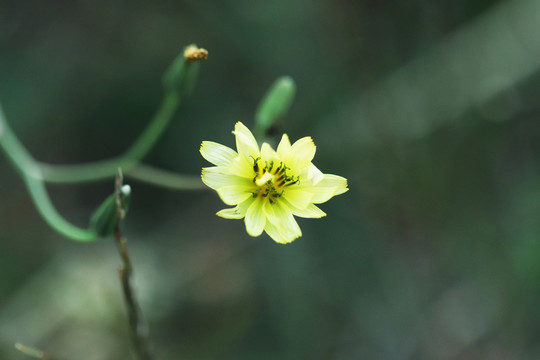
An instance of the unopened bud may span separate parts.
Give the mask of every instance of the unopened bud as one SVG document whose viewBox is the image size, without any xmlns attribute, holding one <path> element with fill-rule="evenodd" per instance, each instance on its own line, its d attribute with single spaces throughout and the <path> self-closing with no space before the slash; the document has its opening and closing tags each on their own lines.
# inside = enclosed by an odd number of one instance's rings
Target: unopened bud
<svg viewBox="0 0 540 360">
<path fill-rule="evenodd" d="M 260 136 L 264 136 L 268 129 L 274 125 L 278 119 L 286 113 L 289 109 L 295 96 L 296 88 L 294 81 L 291 77 L 284 76 L 277 79 L 269 89 L 260 103 L 255 116 L 255 132 Z"/>
<path fill-rule="evenodd" d="M 192 62 L 202 60 L 206 60 L 208 56 L 208 51 L 203 48 L 199 48 L 195 45 L 194 44 L 187 46 L 184 50 L 184 56 L 186 60 Z"/>
<path fill-rule="evenodd" d="M 190 94 L 194 86 L 196 80 L 199 64 L 196 62 L 207 58 L 208 54 L 207 50 L 198 47 L 194 45 L 189 45 L 184 49 L 183 53 L 179 54 L 165 73 L 163 80 L 164 87 L 168 91 L 178 92 L 182 97 Z"/>
</svg>

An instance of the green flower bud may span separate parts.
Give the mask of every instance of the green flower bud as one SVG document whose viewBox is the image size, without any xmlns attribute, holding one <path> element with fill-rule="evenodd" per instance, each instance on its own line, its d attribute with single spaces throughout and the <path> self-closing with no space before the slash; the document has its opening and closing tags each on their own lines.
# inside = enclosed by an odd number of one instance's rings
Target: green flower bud
<svg viewBox="0 0 540 360">
<path fill-rule="evenodd" d="M 256 112 L 255 121 L 255 132 L 257 136 L 263 136 L 271 126 L 273 126 L 278 118 L 284 115 L 290 107 L 294 98 L 296 88 L 293 78 L 286 76 L 284 76 L 277 79 L 265 95 Z"/>
<path fill-rule="evenodd" d="M 187 96 L 192 92 L 197 76 L 199 65 L 198 61 L 207 59 L 208 53 L 206 49 L 199 48 L 194 45 L 189 45 L 181 54 L 180 53 L 167 70 L 163 78 L 163 85 L 168 92 L 178 92 L 182 96 Z"/>
</svg>

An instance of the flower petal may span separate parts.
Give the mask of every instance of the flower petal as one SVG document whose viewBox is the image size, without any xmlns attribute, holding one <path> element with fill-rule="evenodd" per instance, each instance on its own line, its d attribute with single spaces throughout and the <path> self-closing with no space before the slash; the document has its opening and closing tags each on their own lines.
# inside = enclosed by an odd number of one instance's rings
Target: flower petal
<svg viewBox="0 0 540 360">
<path fill-rule="evenodd" d="M 291 151 L 294 155 L 295 160 L 300 163 L 307 162 L 311 162 L 314 156 L 316 151 L 316 147 L 311 137 L 305 137 L 296 141 L 291 147 Z"/>
<path fill-rule="evenodd" d="M 200 152 L 203 157 L 208 161 L 213 164 L 219 166 L 227 166 L 232 160 L 232 159 L 238 155 L 235 151 L 224 145 L 210 141 L 203 141 L 200 148 Z"/>
<path fill-rule="evenodd" d="M 253 198 L 249 198 L 244 201 L 235 207 L 233 208 L 224 209 L 218 212 L 216 215 L 228 219 L 241 219 L 245 217 L 247 210 L 251 204 Z"/>
<path fill-rule="evenodd" d="M 261 157 L 263 161 L 269 161 L 273 160 L 276 156 L 277 155 L 275 150 L 267 143 L 263 143 L 261 147 Z"/>
<path fill-rule="evenodd" d="M 267 221 L 264 231 L 277 243 L 284 244 L 288 243 L 287 238 L 286 240 L 278 230 L 278 228 L 271 223 Z"/>
<path fill-rule="evenodd" d="M 251 184 L 251 180 L 246 178 L 235 175 L 224 173 L 225 170 L 219 167 L 209 167 L 204 169 L 203 167 L 201 176 L 203 183 L 204 183 L 211 188 L 216 190 L 220 188 L 225 186 L 236 185 L 241 185 L 248 186 Z"/>
<path fill-rule="evenodd" d="M 316 185 L 321 186 L 327 186 L 336 187 L 336 191 L 334 195 L 334 196 L 339 195 L 344 193 L 349 190 L 348 189 L 347 179 L 343 177 L 337 175 L 329 174 L 325 174 L 323 180 L 318 184 Z"/>
<path fill-rule="evenodd" d="M 216 215 L 226 219 L 240 219 L 244 218 L 245 214 L 241 214 L 238 210 L 236 206 L 235 208 L 229 208 L 220 210 Z"/>
<path fill-rule="evenodd" d="M 265 201 L 263 210 L 265 213 L 268 219 L 271 221 L 277 222 L 279 220 L 275 219 L 275 215 L 273 203 L 272 203 L 269 201 Z"/>
<path fill-rule="evenodd" d="M 274 217 L 270 218 L 272 225 L 274 225 L 281 236 L 281 240 L 282 240 L 286 243 L 291 242 L 302 235 L 300 228 L 297 223 L 293 216 L 291 211 L 284 202 L 277 201 L 273 206 L 274 210 Z"/>
<path fill-rule="evenodd" d="M 316 204 L 324 203 L 334 196 L 341 194 L 348 191 L 347 185 L 347 181 L 345 178 L 335 175 L 329 174 L 325 174 L 323 179 L 315 186 L 311 185 L 300 185 L 295 189 L 299 189 L 313 193 L 314 195 L 312 202 Z"/>
<path fill-rule="evenodd" d="M 314 195 L 312 192 L 299 189 L 293 187 L 290 189 L 288 188 L 284 191 L 283 196 L 286 200 L 294 206 L 300 209 L 305 209 L 313 201 Z"/>
<path fill-rule="evenodd" d="M 252 194 L 253 186 L 235 185 L 230 186 L 225 186 L 220 188 L 216 190 L 218 194 L 224 203 L 228 205 L 235 205 L 239 204 L 251 196 Z"/>
<path fill-rule="evenodd" d="M 324 212 L 314 204 L 310 204 L 304 209 L 300 209 L 289 203 L 287 204 L 290 208 L 293 215 L 304 218 L 321 218 L 327 215 L 326 214 L 325 212 Z M 282 200 L 286 201 L 286 198 Z"/>
<path fill-rule="evenodd" d="M 252 158 L 248 158 L 244 156 L 238 156 L 232 160 L 227 168 L 227 170 L 231 173 L 239 176 L 249 178 L 251 181 L 256 174 L 253 168 L 253 162 Z"/>
<path fill-rule="evenodd" d="M 277 153 L 280 158 L 285 161 L 289 158 L 289 155 L 291 150 L 291 146 L 290 141 L 287 134 L 283 134 L 280 142 L 277 149 Z"/>
<path fill-rule="evenodd" d="M 300 217 L 307 218 L 321 218 L 327 215 L 327 214 L 315 205 L 314 204 L 310 204 L 306 209 L 296 209 L 292 210 L 293 214 Z"/>
<path fill-rule="evenodd" d="M 266 216 L 263 210 L 265 201 L 259 198 L 253 201 L 248 209 L 245 217 L 245 221 L 246 229 L 249 235 L 255 237 L 260 235 L 263 231 L 266 224 Z"/>
<path fill-rule="evenodd" d="M 336 193 L 337 188 L 335 187 L 312 187 L 312 191 L 314 195 L 312 202 L 315 204 L 320 204 L 325 202 L 332 198 Z"/>
<path fill-rule="evenodd" d="M 324 178 L 313 188 L 321 195 L 317 196 L 318 201 L 324 202 L 333 196 L 339 195 L 347 191 L 348 191 L 347 184 L 347 179 L 343 177 L 331 174 L 324 174 Z M 325 197 L 326 197 L 324 188 L 329 189 L 334 189 L 334 194 L 325 200 L 320 200 Z M 319 202 L 314 201 L 315 204 Z"/>
<path fill-rule="evenodd" d="M 318 184 L 324 178 L 324 174 L 312 163 L 309 164 L 308 170 L 307 177 L 312 183 L 314 185 Z"/>
<path fill-rule="evenodd" d="M 236 145 L 238 153 L 246 156 L 247 157 L 257 158 L 259 155 L 259 148 L 256 140 L 253 135 L 247 127 L 240 122 L 236 122 L 235 129 L 233 132 L 236 138 Z"/>
</svg>

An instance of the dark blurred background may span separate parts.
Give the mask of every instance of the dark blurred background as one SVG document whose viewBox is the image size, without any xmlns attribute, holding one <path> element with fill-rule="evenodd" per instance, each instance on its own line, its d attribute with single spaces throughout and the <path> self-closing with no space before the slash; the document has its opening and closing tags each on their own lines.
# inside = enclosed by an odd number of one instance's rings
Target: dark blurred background
<svg viewBox="0 0 540 360">
<path fill-rule="evenodd" d="M 207 164 L 198 152 L 201 140 L 214 140 L 233 147 L 232 127 L 239 120 L 252 128 L 254 111 L 267 88 L 280 75 L 291 75 L 299 88 L 292 108 L 278 130 L 295 139 L 311 134 L 319 148 L 314 162 L 322 171 L 348 177 L 350 191 L 320 206 L 329 216 L 320 220 L 298 219 L 304 235 L 289 246 L 275 244 L 269 237 L 249 238 L 241 221 L 219 219 L 214 213 L 225 207 L 214 192 L 176 192 L 132 181 L 133 199 L 125 230 L 133 257 L 137 290 L 151 330 L 155 359 L 540 359 L 540 121 L 540 3 L 536 0 L 397 0 L 155 1 L 5 1 L 0 1 L 0 102 L 13 129 L 37 160 L 58 164 L 79 163 L 116 156 L 129 146 L 148 122 L 162 99 L 161 75 L 183 47 L 193 42 L 208 49 L 194 94 L 184 104 L 166 133 L 144 162 L 170 170 L 195 175 Z M 117 272 L 120 262 L 112 239 L 83 245 L 66 239 L 49 228 L 37 213 L 22 182 L 5 156 L 0 156 L 0 359 L 25 359 L 11 344 L 22 342 L 71 360 L 124 359 L 131 357 L 130 339 Z M 93 210 L 114 189 L 111 182 L 48 187 L 54 203 L 70 221 L 85 227 Z"/>
</svg>

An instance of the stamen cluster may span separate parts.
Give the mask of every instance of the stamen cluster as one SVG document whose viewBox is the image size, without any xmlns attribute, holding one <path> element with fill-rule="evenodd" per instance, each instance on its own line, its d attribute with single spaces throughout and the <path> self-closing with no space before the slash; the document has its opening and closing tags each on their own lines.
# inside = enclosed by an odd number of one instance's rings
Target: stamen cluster
<svg viewBox="0 0 540 360">
<path fill-rule="evenodd" d="M 269 161 L 265 161 L 265 167 L 260 167 L 261 158 L 259 157 L 253 160 L 254 163 L 253 168 L 255 175 L 252 182 L 258 187 L 253 192 L 253 198 L 261 197 L 263 198 L 267 198 L 271 204 L 274 204 L 278 198 L 282 196 L 286 187 L 299 183 L 300 177 L 296 175 L 296 177 L 287 175 L 287 170 L 291 170 L 281 161 L 279 162 L 279 166 L 274 167 L 275 163 L 274 160 Z"/>
</svg>

